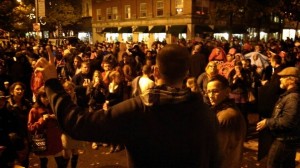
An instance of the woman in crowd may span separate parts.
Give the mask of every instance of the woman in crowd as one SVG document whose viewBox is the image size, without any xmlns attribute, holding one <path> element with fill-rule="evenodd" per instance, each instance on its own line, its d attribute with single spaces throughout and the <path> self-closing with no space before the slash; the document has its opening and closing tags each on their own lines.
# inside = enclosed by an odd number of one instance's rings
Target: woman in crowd
<svg viewBox="0 0 300 168">
<path fill-rule="evenodd" d="M 16 130 L 15 135 L 15 139 L 18 139 L 15 143 L 16 148 L 17 152 L 17 164 L 22 166 L 24 167 L 28 167 L 29 165 L 29 141 L 27 127 L 28 119 L 28 115 L 31 108 L 32 107 L 31 102 L 24 97 L 25 91 L 26 88 L 24 84 L 20 82 L 16 82 L 11 85 L 9 89 L 10 93 L 10 96 L 7 101 L 6 107 L 12 117 L 12 121 L 14 124 L 14 130 Z"/>
<path fill-rule="evenodd" d="M 93 74 L 93 77 L 91 82 L 87 88 L 87 95 L 89 98 L 89 110 L 90 112 L 95 111 L 103 108 L 103 104 L 105 101 L 105 96 L 107 92 L 103 84 L 102 75 L 101 77 L 101 72 L 97 70 L 95 70 Z"/>
<path fill-rule="evenodd" d="M 46 138 L 46 150 L 41 152 L 35 153 L 39 157 L 40 161 L 40 167 L 43 168 L 47 168 L 48 159 L 47 156 L 54 156 L 56 163 L 58 168 L 65 168 L 65 160 L 62 155 L 62 150 L 63 150 L 62 146 L 61 137 L 61 131 L 58 126 L 58 123 L 54 114 L 50 106 L 49 105 L 49 101 L 47 97 L 43 87 L 39 89 L 39 90 L 36 97 L 36 102 L 33 106 L 29 113 L 28 120 L 28 131 L 29 131 L 31 135 L 38 134 L 45 134 Z"/>
<path fill-rule="evenodd" d="M 92 80 L 87 89 L 87 97 L 89 97 L 89 101 L 88 105 L 89 107 L 89 111 L 91 112 L 102 109 L 106 97 L 105 96 L 107 92 L 103 84 L 101 73 L 100 71 L 96 70 L 95 70 L 93 74 L 93 76 Z M 98 149 L 98 144 L 95 142 L 93 142 L 92 145 L 92 149 Z"/>
<path fill-rule="evenodd" d="M 209 104 L 209 100 L 206 93 L 207 84 L 210 79 L 217 75 L 220 75 L 218 74 L 217 63 L 214 61 L 210 61 L 207 65 L 205 69 L 205 72 L 200 75 L 197 80 L 197 84 L 199 88 L 199 92 L 202 94 L 204 102 L 208 104 Z"/>
<path fill-rule="evenodd" d="M 236 61 L 234 65 L 234 69 L 229 73 L 228 79 L 231 90 L 231 92 L 229 95 L 230 98 L 233 99 L 239 108 L 241 112 L 242 112 L 246 122 L 246 124 L 248 124 L 247 111 L 246 107 L 247 103 L 248 93 L 248 87 L 249 89 L 251 85 L 250 78 L 247 74 L 245 70 L 243 68 L 242 62 L 238 61 Z"/>
<path fill-rule="evenodd" d="M 63 133 L 61 137 L 63 148 L 63 155 L 64 157 L 67 161 L 71 159 L 71 168 L 76 168 L 77 166 L 77 165 L 79 154 L 78 150 L 82 147 L 82 142 L 73 139 L 69 136 Z M 76 105 L 77 103 L 77 99 L 75 89 L 75 85 L 74 83 L 70 81 L 67 81 L 63 83 L 63 86 L 65 90 L 70 96 L 72 100 Z"/>
<path fill-rule="evenodd" d="M 122 101 L 123 101 L 124 85 L 123 81 L 122 83 L 122 78 L 120 73 L 116 71 L 113 71 L 109 76 L 111 82 L 109 84 L 108 88 L 108 92 L 106 96 L 106 102 L 104 103 L 104 109 L 106 109 L 105 107 L 112 106 Z M 113 143 L 112 142 L 109 153 L 117 152 L 121 150 L 121 146 Z"/>
</svg>

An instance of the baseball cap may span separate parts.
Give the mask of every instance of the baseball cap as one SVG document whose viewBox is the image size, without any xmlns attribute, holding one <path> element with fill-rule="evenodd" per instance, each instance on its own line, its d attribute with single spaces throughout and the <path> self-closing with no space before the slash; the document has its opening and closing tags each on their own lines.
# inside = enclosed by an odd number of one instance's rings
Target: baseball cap
<svg viewBox="0 0 300 168">
<path fill-rule="evenodd" d="M 289 76 L 300 77 L 299 70 L 298 68 L 294 67 L 288 67 L 284 69 L 277 74 L 280 76 Z"/>
</svg>

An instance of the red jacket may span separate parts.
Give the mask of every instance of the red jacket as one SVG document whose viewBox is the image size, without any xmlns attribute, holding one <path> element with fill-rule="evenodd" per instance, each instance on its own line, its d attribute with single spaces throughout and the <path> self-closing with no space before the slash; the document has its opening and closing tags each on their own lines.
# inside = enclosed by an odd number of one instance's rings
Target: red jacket
<svg viewBox="0 0 300 168">
<path fill-rule="evenodd" d="M 28 131 L 32 134 L 45 132 L 46 136 L 47 151 L 38 154 L 41 155 L 53 155 L 63 150 L 61 139 L 61 130 L 59 129 L 57 120 L 53 118 L 48 118 L 47 120 L 43 120 L 43 115 L 46 114 L 53 114 L 52 110 L 45 108 L 38 107 L 34 107 L 30 110 L 28 118 Z"/>
</svg>

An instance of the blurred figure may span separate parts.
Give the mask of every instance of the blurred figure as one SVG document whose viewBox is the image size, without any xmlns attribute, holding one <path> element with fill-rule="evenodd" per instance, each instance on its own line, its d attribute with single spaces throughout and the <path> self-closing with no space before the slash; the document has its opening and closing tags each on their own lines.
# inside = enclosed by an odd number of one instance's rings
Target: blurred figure
<svg viewBox="0 0 300 168">
<path fill-rule="evenodd" d="M 300 75 L 299 69 L 295 67 L 288 67 L 279 72 L 278 74 L 280 77 L 280 88 L 284 89 L 285 91 L 279 98 L 274 107 L 274 109 L 271 117 L 264 119 L 257 123 L 256 130 L 261 131 L 267 129 L 271 131 L 274 140 L 269 151 L 268 155 L 267 164 L 267 168 L 293 168 L 297 165 L 295 164 L 296 150 L 296 144 L 300 142 L 300 96 L 299 89 L 300 83 L 299 79 Z"/>
<path fill-rule="evenodd" d="M 5 96 L 4 92 L 0 91 L 0 140 L 0 167 L 7 168 L 13 168 L 14 166 L 14 162 L 17 157 L 16 152 L 16 146 L 14 146 L 13 139 L 16 135 L 14 128 L 12 121 L 13 116 L 9 112 L 6 107 L 6 103 L 8 96 Z"/>
<path fill-rule="evenodd" d="M 78 105 L 82 107 L 88 107 L 88 97 L 86 96 L 87 88 L 89 85 L 92 79 L 92 75 L 90 71 L 90 64 L 87 62 L 82 62 L 81 65 L 80 69 L 81 71 L 73 76 L 72 81 L 75 85 L 75 90 L 78 101 Z"/>
<path fill-rule="evenodd" d="M 31 78 L 31 85 L 30 85 L 32 93 L 33 93 L 32 100 L 34 102 L 36 102 L 36 97 L 39 90 L 44 84 L 43 77 L 42 73 L 38 71 L 35 71 L 35 66 L 36 60 L 32 60 L 31 64 L 33 69 L 33 72 Z"/>
<path fill-rule="evenodd" d="M 87 89 L 87 97 L 89 98 L 89 102 L 88 104 L 89 108 L 89 112 L 97 111 L 98 110 L 102 109 L 104 103 L 106 98 L 107 91 L 105 87 L 104 86 L 101 74 L 101 72 L 97 70 L 95 70 L 93 74 L 93 78 Z M 98 143 L 96 142 L 92 142 L 92 149 L 98 149 Z"/>
<path fill-rule="evenodd" d="M 191 62 L 190 66 L 189 75 L 196 78 L 205 71 L 205 67 L 206 67 L 208 63 L 208 59 L 206 55 L 203 54 L 202 48 L 202 44 L 197 44 L 193 46 L 193 48 L 190 61 Z"/>
<path fill-rule="evenodd" d="M 209 80 L 215 76 L 220 75 L 218 74 L 217 63 L 213 61 L 212 61 L 210 62 L 209 62 L 205 69 L 205 72 L 200 75 L 197 80 L 197 86 L 199 87 L 199 91 L 203 97 L 203 101 L 208 104 L 210 104 L 209 101 L 209 100 L 206 94 L 207 84 Z"/>
<path fill-rule="evenodd" d="M 68 162 L 71 158 L 71 168 L 76 168 L 77 166 L 79 155 L 78 151 L 82 146 L 82 142 L 77 140 L 75 140 L 66 134 L 64 132 L 61 137 L 63 148 L 63 156 L 65 160 L 66 158 L 66 167 L 68 164 Z M 67 93 L 68 93 L 71 98 L 72 102 L 75 104 L 77 104 L 78 100 L 75 91 L 75 84 L 69 81 L 65 81 L 67 82 L 63 83 L 63 87 Z"/>
<path fill-rule="evenodd" d="M 219 128 L 218 137 L 222 156 L 222 160 L 220 168 L 240 168 L 241 166 L 243 154 L 243 144 L 245 139 L 246 133 L 246 124 L 241 113 L 238 108 L 233 101 L 229 99 L 229 95 L 231 88 L 230 90 L 229 84 L 226 78 L 222 76 L 215 76 L 208 81 L 207 88 L 207 94 L 209 98 L 212 110 L 215 112 L 219 122 Z"/>
<path fill-rule="evenodd" d="M 17 165 L 22 165 L 20 166 L 28 167 L 29 165 L 29 144 L 27 124 L 28 122 L 28 116 L 29 112 L 32 107 L 31 102 L 27 99 L 24 96 L 25 88 L 26 88 L 24 84 L 20 82 L 16 82 L 11 85 L 9 90 L 10 92 L 10 96 L 7 101 L 6 107 L 9 113 L 13 116 L 12 121 L 14 129 L 15 131 L 16 129 L 15 135 L 16 139 L 19 139 L 15 145 L 18 146 L 17 149 Z"/>
<path fill-rule="evenodd" d="M 142 69 L 142 76 L 139 76 L 134 79 L 133 80 L 131 84 L 132 90 L 132 97 L 138 96 L 139 95 L 143 93 L 150 88 L 154 87 L 154 81 L 150 79 L 151 71 L 151 66 L 145 65 L 144 65 Z"/>
<path fill-rule="evenodd" d="M 192 92 L 198 93 L 199 91 L 199 87 L 197 85 L 196 78 L 192 77 L 189 77 L 186 82 L 186 87 L 191 89 Z"/>
<path fill-rule="evenodd" d="M 119 72 L 115 71 L 113 71 L 110 75 L 109 77 L 111 82 L 110 83 L 108 89 L 108 93 L 106 97 L 106 100 L 103 106 L 106 108 L 117 104 L 123 101 L 123 94 L 124 86 Z M 114 143 L 112 143 L 110 147 L 110 151 L 108 153 L 118 152 L 123 149 L 122 145 Z"/>
<path fill-rule="evenodd" d="M 43 88 L 40 88 L 36 96 L 36 102 L 33 106 L 29 113 L 28 120 L 28 130 L 32 135 L 38 133 L 45 133 L 46 135 L 46 144 L 47 148 L 46 151 L 35 153 L 39 158 L 40 160 L 40 167 L 43 168 L 47 168 L 48 162 L 48 156 L 53 156 L 55 159 L 58 168 L 66 168 L 65 161 L 65 160 L 62 155 L 62 150 L 63 150 L 61 138 L 61 131 L 58 126 L 58 123 L 56 117 L 51 109 L 49 105 L 49 101 Z"/>
<path fill-rule="evenodd" d="M 251 85 L 250 78 L 246 72 L 242 67 L 242 63 L 240 61 L 236 61 L 234 65 L 234 69 L 229 73 L 228 78 L 229 84 L 231 91 L 229 95 L 230 98 L 234 100 L 236 104 L 239 108 L 243 115 L 247 125 L 248 125 L 248 111 L 247 107 L 248 97 L 248 89 Z"/>
</svg>

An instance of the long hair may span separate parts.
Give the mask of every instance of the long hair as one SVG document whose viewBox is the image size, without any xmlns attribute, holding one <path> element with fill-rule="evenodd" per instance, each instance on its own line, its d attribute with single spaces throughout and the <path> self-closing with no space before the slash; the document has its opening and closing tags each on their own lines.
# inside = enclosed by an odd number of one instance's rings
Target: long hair
<svg viewBox="0 0 300 168">
<path fill-rule="evenodd" d="M 44 87 L 41 87 L 38 91 L 36 98 L 36 101 L 33 106 L 35 108 L 39 107 L 46 108 L 50 106 L 48 105 L 47 107 L 46 105 L 42 103 L 41 98 L 43 97 L 47 97 L 46 93 L 44 89 Z"/>
<path fill-rule="evenodd" d="M 12 96 L 12 92 L 13 93 L 16 86 L 19 85 L 23 88 L 24 92 L 26 89 L 26 85 L 24 83 L 20 82 L 16 82 L 14 83 L 9 87 L 9 91 Z"/>
</svg>

